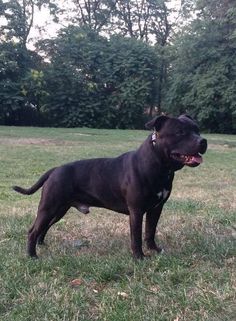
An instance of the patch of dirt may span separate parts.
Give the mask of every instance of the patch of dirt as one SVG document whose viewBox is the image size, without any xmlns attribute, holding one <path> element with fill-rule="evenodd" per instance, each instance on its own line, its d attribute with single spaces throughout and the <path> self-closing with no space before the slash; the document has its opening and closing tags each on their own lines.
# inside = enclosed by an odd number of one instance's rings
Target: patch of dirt
<svg viewBox="0 0 236 321">
<path fill-rule="evenodd" d="M 56 146 L 71 145 L 77 145 L 78 143 L 79 142 L 67 141 L 57 139 L 53 139 L 33 138 L 0 138 L 0 144 L 5 145 L 17 146 L 28 145 L 35 145 L 52 146 L 52 145 Z"/>
<path fill-rule="evenodd" d="M 219 151 L 219 150 L 223 151 L 227 150 L 231 150 L 235 149 L 236 146 L 232 145 L 234 144 L 217 144 L 212 143 L 208 144 L 208 149 L 216 150 Z"/>
</svg>

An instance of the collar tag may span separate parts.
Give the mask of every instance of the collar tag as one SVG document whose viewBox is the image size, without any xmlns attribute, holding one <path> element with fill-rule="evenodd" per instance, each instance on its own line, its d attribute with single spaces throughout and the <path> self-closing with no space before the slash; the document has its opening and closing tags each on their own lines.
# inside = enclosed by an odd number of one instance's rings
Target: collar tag
<svg viewBox="0 0 236 321">
<path fill-rule="evenodd" d="M 159 134 L 156 130 L 155 128 L 152 134 L 152 143 L 155 147 L 158 137 L 159 139 Z"/>
</svg>

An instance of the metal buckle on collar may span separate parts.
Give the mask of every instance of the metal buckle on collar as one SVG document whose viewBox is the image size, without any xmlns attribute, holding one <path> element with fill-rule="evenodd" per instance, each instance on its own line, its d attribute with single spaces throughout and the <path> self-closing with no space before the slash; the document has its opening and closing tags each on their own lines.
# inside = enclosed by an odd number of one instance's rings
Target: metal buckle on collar
<svg viewBox="0 0 236 321">
<path fill-rule="evenodd" d="M 155 128 L 152 134 L 152 142 L 153 146 L 155 146 L 158 138 L 159 138 L 159 134 L 156 130 Z"/>
</svg>

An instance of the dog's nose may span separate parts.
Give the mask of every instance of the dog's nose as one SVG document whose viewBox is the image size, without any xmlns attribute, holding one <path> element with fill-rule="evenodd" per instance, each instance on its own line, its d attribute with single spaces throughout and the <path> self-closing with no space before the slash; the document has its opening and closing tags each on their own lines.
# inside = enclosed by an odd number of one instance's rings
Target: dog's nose
<svg viewBox="0 0 236 321">
<path fill-rule="evenodd" d="M 203 154 L 206 152 L 207 148 L 207 140 L 203 138 L 201 138 L 199 142 L 200 149 L 200 153 Z"/>
</svg>

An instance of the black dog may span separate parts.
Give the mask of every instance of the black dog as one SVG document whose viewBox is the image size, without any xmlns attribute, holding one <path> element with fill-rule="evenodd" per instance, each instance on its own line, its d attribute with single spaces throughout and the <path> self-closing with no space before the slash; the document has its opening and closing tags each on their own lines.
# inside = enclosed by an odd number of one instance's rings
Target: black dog
<svg viewBox="0 0 236 321">
<path fill-rule="evenodd" d="M 193 167 L 198 166 L 202 161 L 201 154 L 205 153 L 207 148 L 207 140 L 200 137 L 198 125 L 188 116 L 183 115 L 178 118 L 163 116 L 157 117 L 146 124 L 146 128 L 155 130 L 137 150 L 126 153 L 114 158 L 101 158 L 76 161 L 49 170 L 29 190 L 17 186 L 13 187 L 15 191 L 29 195 L 33 193 L 43 186 L 41 198 L 36 219 L 28 234 L 28 254 L 32 257 L 37 257 L 36 250 L 36 243 L 42 244 L 49 228 L 63 217 L 70 207 L 74 207 L 84 214 L 89 213 L 89 207 L 100 207 L 110 209 L 130 216 L 131 248 L 135 258 L 143 258 L 142 243 L 142 228 L 143 216 L 146 212 L 145 240 L 148 248 L 160 252 L 161 248 L 156 245 L 155 240 L 156 227 L 164 204 L 170 196 L 174 172 L 186 165 Z"/>
</svg>

